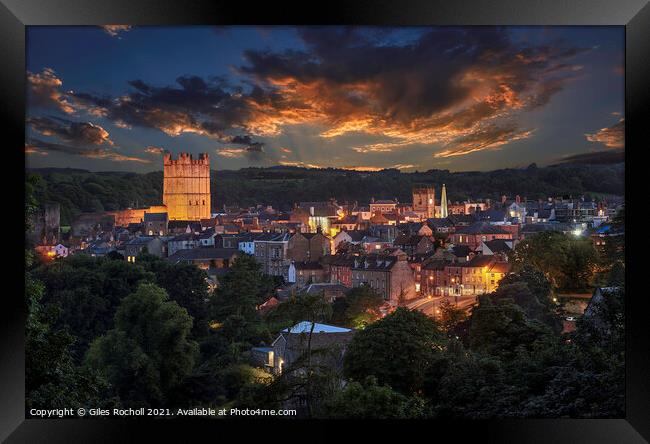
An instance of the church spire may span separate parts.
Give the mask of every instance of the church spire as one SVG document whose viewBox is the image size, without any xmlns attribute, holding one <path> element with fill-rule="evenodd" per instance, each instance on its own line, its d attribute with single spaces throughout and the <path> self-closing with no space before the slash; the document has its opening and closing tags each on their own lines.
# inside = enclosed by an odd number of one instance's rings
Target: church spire
<svg viewBox="0 0 650 444">
<path fill-rule="evenodd" d="M 445 183 L 444 185 L 443 183 L 441 192 L 440 217 L 444 218 L 448 217 L 447 198 L 446 194 L 446 190 Z"/>
</svg>

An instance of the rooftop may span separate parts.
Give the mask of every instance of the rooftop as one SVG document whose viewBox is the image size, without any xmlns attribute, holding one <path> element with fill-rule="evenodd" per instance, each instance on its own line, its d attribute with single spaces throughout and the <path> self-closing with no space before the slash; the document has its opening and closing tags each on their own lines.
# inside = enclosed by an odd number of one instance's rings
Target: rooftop
<svg viewBox="0 0 650 444">
<path fill-rule="evenodd" d="M 313 324 L 313 333 L 348 333 L 352 331 L 351 329 L 339 327 L 331 325 L 317 323 L 313 323 L 308 321 L 303 321 L 290 328 L 286 328 L 281 332 L 286 332 L 295 334 L 304 333 L 309 333 L 312 329 Z"/>
</svg>

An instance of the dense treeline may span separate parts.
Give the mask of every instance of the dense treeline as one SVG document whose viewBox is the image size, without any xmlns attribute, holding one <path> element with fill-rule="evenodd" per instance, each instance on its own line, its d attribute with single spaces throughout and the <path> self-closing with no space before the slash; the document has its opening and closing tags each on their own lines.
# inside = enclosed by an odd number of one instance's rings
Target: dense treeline
<svg viewBox="0 0 650 444">
<path fill-rule="evenodd" d="M 540 168 L 532 165 L 525 169 L 506 169 L 487 172 L 450 172 L 446 170 L 430 170 L 426 172 L 402 173 L 397 170 L 386 170 L 379 172 L 363 172 L 329 169 L 308 169 L 284 167 L 260 168 L 248 168 L 235 171 L 212 171 L 212 206 L 214 210 L 227 205 L 243 205 L 270 204 L 277 208 L 288 209 L 294 202 L 324 200 L 334 197 L 340 202 L 367 202 L 372 198 L 396 198 L 403 202 L 411 201 L 411 188 L 415 185 L 432 184 L 438 187 L 443 183 L 447 184 L 448 196 L 451 201 L 482 197 L 496 199 L 503 194 L 511 196 L 517 194 L 530 199 L 544 198 L 548 196 L 576 196 L 584 194 L 609 194 L 622 195 L 624 190 L 624 164 L 605 165 L 568 165 Z M 67 225 L 79 212 L 87 212 L 122 209 L 131 206 L 160 204 L 162 200 L 162 171 L 143 174 L 113 172 L 93 173 L 81 170 L 61 169 L 33 170 L 44 178 L 36 189 L 36 196 L 40 202 L 57 202 L 61 204 L 62 224 Z"/>
</svg>

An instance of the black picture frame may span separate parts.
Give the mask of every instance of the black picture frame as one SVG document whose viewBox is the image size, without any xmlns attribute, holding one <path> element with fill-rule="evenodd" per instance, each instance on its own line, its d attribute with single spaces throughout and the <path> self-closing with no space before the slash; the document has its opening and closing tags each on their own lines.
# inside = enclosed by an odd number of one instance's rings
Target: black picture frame
<svg viewBox="0 0 650 444">
<path fill-rule="evenodd" d="M 25 310 L 23 280 L 24 262 L 17 252 L 24 250 L 21 241 L 16 222 L 24 212 L 21 190 L 24 185 L 23 174 L 16 165 L 24 165 L 25 109 L 25 27 L 31 25 L 94 25 L 115 23 L 137 25 L 243 25 L 247 24 L 270 25 L 348 24 L 355 25 L 606 25 L 626 26 L 625 106 L 626 128 L 626 193 L 631 204 L 626 208 L 629 235 L 638 245 L 626 244 L 626 415 L 624 419 L 600 420 L 553 419 L 533 420 L 396 422 L 392 421 L 355 423 L 356 430 L 366 439 L 391 433 L 414 440 L 416 429 L 432 439 L 450 439 L 477 438 L 484 442 L 646 442 L 650 437 L 650 354 L 646 304 L 647 295 L 643 292 L 642 230 L 634 227 L 643 223 L 643 208 L 647 206 L 641 194 L 647 187 L 635 185 L 634 179 L 643 175 L 642 143 L 649 139 L 649 126 L 642 116 L 647 115 L 650 107 L 650 5 L 644 0 L 565 0 L 560 2 L 536 0 L 466 0 L 462 2 L 412 0 L 336 1 L 282 5 L 275 3 L 151 0 L 0 0 L 0 97 L 4 142 L 2 174 L 6 229 L 5 274 L 1 313 L 2 340 L 0 438 L 10 442 L 58 442 L 125 441 L 149 438 L 152 431 L 163 432 L 168 439 L 179 434 L 189 441 L 188 435 L 203 430 L 218 441 L 224 429 L 237 429 L 241 437 L 256 433 L 273 440 L 322 438 L 328 433 L 341 437 L 342 429 L 327 422 L 294 421 L 280 426 L 261 420 L 164 420 L 152 422 L 113 419 L 25 420 L 24 332 Z"/>
</svg>

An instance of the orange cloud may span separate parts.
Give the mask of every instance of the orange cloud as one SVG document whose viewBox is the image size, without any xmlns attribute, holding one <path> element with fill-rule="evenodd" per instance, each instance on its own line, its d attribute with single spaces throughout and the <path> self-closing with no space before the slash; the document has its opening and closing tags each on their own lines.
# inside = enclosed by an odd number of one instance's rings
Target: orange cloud
<svg viewBox="0 0 650 444">
<path fill-rule="evenodd" d="M 514 126 L 499 127 L 497 126 L 489 126 L 447 144 L 447 148 L 434 154 L 434 157 L 441 158 L 464 155 L 479 151 L 499 149 L 503 145 L 519 140 L 528 138 L 533 134 L 533 130 L 520 130 Z"/>
<path fill-rule="evenodd" d="M 603 128 L 592 134 L 585 134 L 586 139 L 591 142 L 601 143 L 609 148 L 615 148 L 617 149 L 624 148 L 625 144 L 625 119 L 621 118 L 617 123 L 609 127 Z"/>
<path fill-rule="evenodd" d="M 217 154 L 217 155 L 228 158 L 237 158 L 244 157 L 248 151 L 244 148 L 222 148 L 216 150 Z"/>
<path fill-rule="evenodd" d="M 34 105 L 54 109 L 70 114 L 74 112 L 73 106 L 59 90 L 63 84 L 62 80 L 57 77 L 51 68 L 44 68 L 41 73 L 27 73 L 28 91 L 30 100 Z"/>
<path fill-rule="evenodd" d="M 150 154 L 158 155 L 163 153 L 164 149 L 161 147 L 153 146 L 149 146 L 144 149 L 145 153 Z"/>
<path fill-rule="evenodd" d="M 47 155 L 50 154 L 46 151 L 42 150 L 37 147 L 26 143 L 25 146 L 25 153 L 28 154 L 32 154 Z"/>
<path fill-rule="evenodd" d="M 101 27 L 103 28 L 106 33 L 113 37 L 118 37 L 120 33 L 129 31 L 132 27 L 129 25 L 102 25 Z"/>
</svg>

